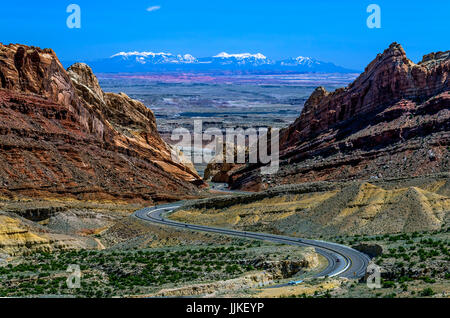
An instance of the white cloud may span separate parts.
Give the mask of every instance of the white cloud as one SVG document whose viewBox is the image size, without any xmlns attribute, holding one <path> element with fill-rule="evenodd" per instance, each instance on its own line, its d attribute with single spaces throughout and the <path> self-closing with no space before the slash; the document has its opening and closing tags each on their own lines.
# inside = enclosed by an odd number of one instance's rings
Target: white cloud
<svg viewBox="0 0 450 318">
<path fill-rule="evenodd" d="M 162 6 L 150 6 L 152 7 L 148 7 L 147 10 L 149 12 L 151 12 L 159 10 L 161 7 Z"/>
</svg>

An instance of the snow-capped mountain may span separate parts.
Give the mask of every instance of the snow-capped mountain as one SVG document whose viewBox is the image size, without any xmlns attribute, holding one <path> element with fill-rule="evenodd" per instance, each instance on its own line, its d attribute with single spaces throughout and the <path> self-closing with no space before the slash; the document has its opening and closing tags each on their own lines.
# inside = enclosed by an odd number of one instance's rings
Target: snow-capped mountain
<svg viewBox="0 0 450 318">
<path fill-rule="evenodd" d="M 343 68 L 331 63 L 322 62 L 313 58 L 300 56 L 279 61 L 275 61 L 260 53 L 232 53 L 222 52 L 214 56 L 198 58 L 190 54 L 177 54 L 161 52 L 157 53 L 153 52 L 142 52 L 132 51 L 130 52 L 121 52 L 113 55 L 109 58 L 93 62 L 90 62 L 95 72 L 157 72 L 174 71 L 197 72 L 228 72 L 262 73 L 266 74 L 273 73 L 303 73 L 307 72 L 316 73 L 354 73 L 355 71 Z"/>
<path fill-rule="evenodd" d="M 244 60 L 254 59 L 259 60 L 265 60 L 268 58 L 260 53 L 254 54 L 247 53 L 233 54 L 229 54 L 225 52 L 223 52 L 213 57 L 215 58 L 228 59 L 233 58 L 231 59 Z"/>
<path fill-rule="evenodd" d="M 350 70 L 336 65 L 332 63 L 320 61 L 314 58 L 301 56 L 295 58 L 291 58 L 287 59 L 277 62 L 278 69 L 283 69 L 287 71 L 300 72 L 305 72 L 328 73 L 347 73 L 352 72 L 356 73 L 356 71 Z"/>
<path fill-rule="evenodd" d="M 260 53 L 253 54 L 249 53 L 245 53 L 231 54 L 224 52 L 222 52 L 214 56 L 210 57 L 199 58 L 198 61 L 202 64 L 206 64 L 210 68 L 216 70 L 227 70 L 231 71 L 244 70 L 248 71 L 252 69 L 259 68 L 266 65 L 274 64 L 274 62 L 267 58 L 267 57 Z M 204 69 L 206 66 L 204 65 Z"/>
<path fill-rule="evenodd" d="M 198 62 L 196 58 L 189 54 L 181 55 L 180 54 L 176 55 L 169 53 L 159 52 L 161 53 L 147 52 L 136 52 L 122 52 L 112 55 L 110 59 L 115 59 L 121 61 L 128 61 L 135 62 L 141 64 L 149 64 L 186 63 L 193 63 Z"/>
<path fill-rule="evenodd" d="M 298 56 L 300 57 L 292 58 L 280 61 L 280 64 L 284 66 L 296 66 L 300 65 L 312 67 L 313 65 L 317 65 L 321 63 L 322 62 L 318 61 L 315 59 L 308 57 Z"/>
<path fill-rule="evenodd" d="M 210 59 L 212 63 L 217 63 L 223 65 L 237 64 L 238 65 L 251 65 L 256 66 L 269 64 L 273 64 L 273 62 L 261 53 L 253 54 L 247 53 L 231 54 L 224 52 L 222 52 L 210 58 L 204 58 L 206 59 Z"/>
</svg>

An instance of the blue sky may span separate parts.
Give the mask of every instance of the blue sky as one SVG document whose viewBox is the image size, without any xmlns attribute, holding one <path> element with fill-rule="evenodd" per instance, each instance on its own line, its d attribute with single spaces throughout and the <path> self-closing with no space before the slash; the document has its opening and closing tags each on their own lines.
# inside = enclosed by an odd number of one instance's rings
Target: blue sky
<svg viewBox="0 0 450 318">
<path fill-rule="evenodd" d="M 18 43 L 53 48 L 62 60 L 91 60 L 106 57 L 120 51 L 160 51 L 176 53 L 189 53 L 199 57 L 215 55 L 220 52 L 239 53 L 244 52 L 255 53 L 260 52 L 269 57 L 276 59 L 295 56 L 310 56 L 347 67 L 361 70 L 393 41 L 401 42 L 412 61 L 418 61 L 425 53 L 450 49 L 449 40 L 450 1 L 382 0 L 356 1 L 233 0 L 216 1 L 212 0 L 159 0 L 99 1 L 89 0 L 55 1 L 39 0 L 41 1 L 3 2 L 0 17 L 0 43 Z M 66 25 L 66 6 L 76 2 L 81 8 L 82 29 L 69 29 Z M 367 14 L 366 9 L 371 2 L 381 6 L 382 29 L 369 29 L 366 25 Z"/>
</svg>

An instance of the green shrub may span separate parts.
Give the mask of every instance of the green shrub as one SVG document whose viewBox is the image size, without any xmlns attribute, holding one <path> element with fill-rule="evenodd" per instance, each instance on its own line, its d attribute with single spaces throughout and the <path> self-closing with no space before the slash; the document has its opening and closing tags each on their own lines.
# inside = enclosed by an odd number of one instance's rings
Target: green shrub
<svg viewBox="0 0 450 318">
<path fill-rule="evenodd" d="M 385 288 L 395 288 L 396 286 L 395 282 L 391 281 L 383 281 L 382 283 L 382 287 Z"/>
<path fill-rule="evenodd" d="M 427 289 L 422 290 L 420 294 L 421 296 L 425 297 L 434 295 L 434 291 L 430 288 L 425 288 Z"/>
</svg>

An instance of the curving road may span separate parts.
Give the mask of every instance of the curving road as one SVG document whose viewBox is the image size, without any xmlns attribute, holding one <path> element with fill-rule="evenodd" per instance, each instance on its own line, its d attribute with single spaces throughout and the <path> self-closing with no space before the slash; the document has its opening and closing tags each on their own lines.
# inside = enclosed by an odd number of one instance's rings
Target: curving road
<svg viewBox="0 0 450 318">
<path fill-rule="evenodd" d="M 292 245 L 314 247 L 319 254 L 323 256 L 328 260 L 328 267 L 313 277 L 334 277 L 336 276 L 350 278 L 359 278 L 364 276 L 370 259 L 368 256 L 358 251 L 346 246 L 323 241 L 296 238 L 263 233 L 249 232 L 198 225 L 182 223 L 166 219 L 164 215 L 184 205 L 181 201 L 177 203 L 167 204 L 154 207 L 145 208 L 135 212 L 134 216 L 143 220 L 158 224 L 198 231 L 209 232 L 232 236 L 273 242 Z"/>
</svg>

